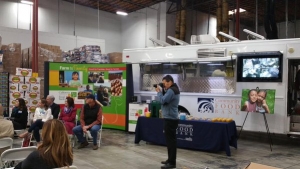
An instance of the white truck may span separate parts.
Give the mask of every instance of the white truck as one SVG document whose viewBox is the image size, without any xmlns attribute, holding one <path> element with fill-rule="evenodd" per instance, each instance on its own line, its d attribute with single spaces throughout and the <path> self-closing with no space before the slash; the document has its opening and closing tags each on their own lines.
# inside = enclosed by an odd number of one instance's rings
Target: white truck
<svg viewBox="0 0 300 169">
<path fill-rule="evenodd" d="M 290 135 L 295 134 L 300 134 L 300 122 L 298 116 L 293 114 L 293 109 L 297 101 L 297 97 L 294 85 L 296 73 L 300 67 L 300 39 L 286 39 L 268 40 L 260 39 L 240 41 L 233 38 L 234 41 L 228 42 L 217 42 L 209 44 L 197 44 L 189 45 L 185 44 L 174 46 L 163 44 L 162 47 L 157 47 L 133 49 L 123 49 L 123 62 L 129 64 L 133 64 L 133 69 L 135 96 L 138 96 L 138 101 L 152 100 L 156 100 L 156 93 L 152 85 L 160 83 L 164 75 L 169 74 L 173 76 L 175 83 L 177 83 L 181 91 L 179 110 L 195 117 L 207 118 L 220 117 L 233 118 L 237 125 L 241 126 L 246 116 L 247 112 L 241 110 L 242 89 L 276 89 L 274 114 L 266 114 L 270 132 Z M 246 54 L 253 62 L 258 58 L 269 58 L 266 63 L 260 63 L 272 65 L 267 69 L 261 69 L 260 76 L 253 75 L 249 70 L 245 68 L 245 61 L 238 61 Z M 249 114 L 244 126 L 244 130 L 253 131 L 266 132 L 265 122 L 261 113 L 250 113 Z M 274 66 L 274 58 L 277 58 L 278 65 Z M 271 75 L 275 72 L 276 76 Z M 270 68 L 276 67 L 276 70 Z"/>
</svg>

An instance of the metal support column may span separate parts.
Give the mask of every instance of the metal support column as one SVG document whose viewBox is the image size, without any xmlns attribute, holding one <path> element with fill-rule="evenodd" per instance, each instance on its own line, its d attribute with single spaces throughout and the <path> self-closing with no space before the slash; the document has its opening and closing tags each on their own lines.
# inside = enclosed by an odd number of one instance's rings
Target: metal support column
<svg viewBox="0 0 300 169">
<path fill-rule="evenodd" d="M 255 29 L 257 34 L 258 32 L 258 0 L 256 0 L 256 11 L 255 15 L 256 13 L 255 20 Z"/>
<path fill-rule="evenodd" d="M 239 39 L 239 34 L 240 30 L 239 32 L 240 28 L 240 0 L 236 0 L 236 23 L 235 27 L 236 25 L 235 34 L 236 34 L 235 37 Z"/>
<path fill-rule="evenodd" d="M 34 73 L 37 73 L 38 71 L 38 0 L 34 0 L 33 9 L 33 21 L 32 38 L 32 68 Z"/>
<path fill-rule="evenodd" d="M 286 0 L 286 12 L 285 10 L 286 14 L 286 25 L 285 23 L 286 29 L 286 38 L 288 38 L 288 0 Z"/>
</svg>

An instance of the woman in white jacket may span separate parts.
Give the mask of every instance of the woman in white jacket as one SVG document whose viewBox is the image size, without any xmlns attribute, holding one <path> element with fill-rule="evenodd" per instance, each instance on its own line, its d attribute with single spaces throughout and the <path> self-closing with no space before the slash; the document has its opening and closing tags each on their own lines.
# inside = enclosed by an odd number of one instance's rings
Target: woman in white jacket
<svg viewBox="0 0 300 169">
<path fill-rule="evenodd" d="M 28 135 L 32 133 L 33 130 L 34 139 L 35 138 L 38 145 L 40 144 L 40 135 L 39 130 L 42 129 L 44 122 L 45 122 L 53 117 L 52 116 L 51 110 L 48 105 L 46 100 L 45 99 L 41 99 L 38 104 L 38 108 L 36 108 L 35 113 L 33 120 L 33 123 L 28 130 L 28 132 L 26 132 L 20 135 L 19 137 L 22 138 L 28 137 Z"/>
</svg>

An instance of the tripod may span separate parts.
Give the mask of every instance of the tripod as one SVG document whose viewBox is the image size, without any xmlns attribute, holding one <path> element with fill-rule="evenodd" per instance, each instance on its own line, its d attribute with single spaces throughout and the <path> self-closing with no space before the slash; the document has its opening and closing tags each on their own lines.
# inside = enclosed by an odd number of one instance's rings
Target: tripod
<svg viewBox="0 0 300 169">
<path fill-rule="evenodd" d="M 273 143 L 270 131 L 268 126 L 267 119 L 265 113 L 260 113 L 263 114 L 265 125 L 267 132 L 268 137 L 271 151 L 272 151 L 272 147 Z M 241 125 L 241 129 L 238 136 L 238 140 L 240 137 L 240 135 L 242 131 L 246 120 L 249 113 L 248 111 L 247 113 L 242 126 Z"/>
</svg>

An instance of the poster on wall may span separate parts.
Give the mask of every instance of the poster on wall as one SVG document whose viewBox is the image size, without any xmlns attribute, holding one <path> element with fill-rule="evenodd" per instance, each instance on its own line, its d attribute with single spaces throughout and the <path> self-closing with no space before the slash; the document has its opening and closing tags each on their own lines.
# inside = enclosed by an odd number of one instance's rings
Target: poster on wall
<svg viewBox="0 0 300 169">
<path fill-rule="evenodd" d="M 49 62 L 49 94 L 55 96 L 55 102 L 63 107 L 65 102 L 65 97 L 70 97 L 74 98 L 76 108 L 80 109 L 84 103 L 85 97 L 90 94 L 94 94 L 96 99 L 100 102 L 103 106 L 102 110 L 104 118 L 104 127 L 116 129 L 125 130 L 126 122 L 126 79 L 127 73 L 126 68 L 126 64 L 79 64 L 61 63 L 57 63 Z"/>
<path fill-rule="evenodd" d="M 275 96 L 276 90 L 270 89 L 260 89 L 256 88 L 258 89 L 243 89 L 242 92 L 241 111 L 253 112 L 262 113 L 274 114 L 275 100 Z"/>
</svg>

